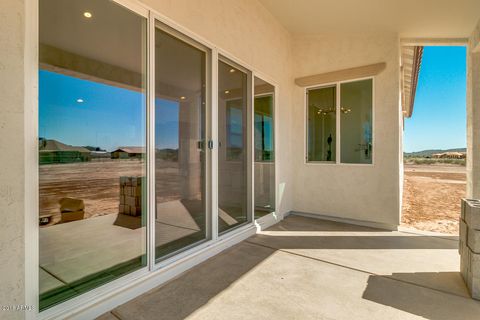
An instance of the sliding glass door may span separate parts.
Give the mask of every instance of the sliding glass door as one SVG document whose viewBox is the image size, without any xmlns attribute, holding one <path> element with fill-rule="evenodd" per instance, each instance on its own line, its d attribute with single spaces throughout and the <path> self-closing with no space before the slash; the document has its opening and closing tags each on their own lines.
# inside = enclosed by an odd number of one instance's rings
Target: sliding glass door
<svg viewBox="0 0 480 320">
<path fill-rule="evenodd" d="M 254 196 L 255 220 L 275 211 L 275 133 L 274 111 L 275 101 L 275 87 L 260 78 L 254 77 L 254 124 L 253 128 L 254 132 Z"/>
<path fill-rule="evenodd" d="M 227 59 L 223 58 L 218 61 L 218 133 L 219 137 L 218 146 L 218 232 L 221 233 L 243 224 L 251 220 L 251 210 L 250 205 L 251 197 L 249 193 L 252 187 L 248 185 L 251 181 L 249 160 L 251 156 L 251 143 L 249 138 L 252 131 L 248 129 L 251 122 L 248 118 L 251 114 L 249 110 L 251 95 L 251 76 L 247 71 Z"/>
<path fill-rule="evenodd" d="M 147 19 L 111 1 L 100 0 L 40 0 L 39 5 L 39 146 L 39 297 L 41 310 L 71 298 L 146 266 L 146 56 L 146 35 Z"/>
<path fill-rule="evenodd" d="M 207 62 L 210 57 L 210 51 L 198 43 L 172 30 L 163 24 L 157 23 L 155 31 L 155 197 L 156 201 L 155 224 L 155 234 L 156 258 L 162 258 L 189 247 L 198 242 L 211 237 L 207 232 L 210 222 L 207 210 L 207 154 L 206 131 L 207 125 Z"/>
<path fill-rule="evenodd" d="M 39 150 L 39 303 L 41 311 L 114 281 L 111 286 L 121 283 L 118 279 L 135 271 L 132 277 L 140 277 L 198 249 L 215 244 L 219 236 L 252 222 L 255 213 L 257 218 L 275 210 L 274 87 L 258 78 L 253 81 L 252 72 L 221 55 L 217 62 L 218 50 L 207 46 L 155 19 L 148 20 L 149 12 L 134 5 L 136 11 L 130 11 L 128 2 L 109 0 L 39 0 Z"/>
</svg>

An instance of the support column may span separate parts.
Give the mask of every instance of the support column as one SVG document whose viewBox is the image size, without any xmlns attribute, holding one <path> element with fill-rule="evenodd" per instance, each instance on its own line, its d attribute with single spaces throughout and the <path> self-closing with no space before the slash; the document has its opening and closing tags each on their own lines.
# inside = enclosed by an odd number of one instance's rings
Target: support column
<svg viewBox="0 0 480 320">
<path fill-rule="evenodd" d="M 467 198 L 480 199 L 480 43 L 479 39 L 480 33 L 480 23 L 470 39 L 467 51 L 467 166 Z"/>
<path fill-rule="evenodd" d="M 1 0 L 0 5 L 0 143 L 1 148 L 0 157 L 0 214 L 1 218 L 0 231 L 0 319 L 23 319 L 33 316 L 36 311 L 28 311 L 16 310 L 17 306 L 25 305 L 32 301 L 27 298 L 26 281 L 26 242 L 28 236 L 25 231 L 26 193 L 26 174 L 25 170 L 26 152 L 25 141 L 26 133 L 25 129 L 27 112 L 26 104 L 32 100 L 26 93 L 26 88 L 31 79 L 26 79 L 26 72 L 29 54 L 27 50 L 33 51 L 26 42 L 28 24 L 35 22 L 28 20 L 26 15 L 27 11 L 34 1 L 18 0 Z M 36 265 L 34 270 L 38 272 Z"/>
</svg>

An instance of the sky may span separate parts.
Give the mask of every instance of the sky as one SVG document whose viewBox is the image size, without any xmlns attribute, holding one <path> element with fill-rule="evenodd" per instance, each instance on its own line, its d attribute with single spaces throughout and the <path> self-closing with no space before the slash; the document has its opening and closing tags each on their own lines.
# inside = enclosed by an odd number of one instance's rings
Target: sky
<svg viewBox="0 0 480 320">
<path fill-rule="evenodd" d="M 112 151 L 121 146 L 145 146 L 145 97 L 143 93 L 76 78 L 52 72 L 41 70 L 39 76 L 40 80 L 39 101 L 39 134 L 41 138 L 54 139 L 70 145 L 99 147 L 108 151 Z M 404 142 L 404 152 L 410 152 L 431 149 L 441 149 L 462 148 L 466 147 L 466 47 L 425 47 L 418 82 L 414 108 L 412 117 L 405 119 Z M 156 99 L 156 147 L 160 149 L 167 148 L 178 149 L 178 102 Z"/>
<path fill-rule="evenodd" d="M 428 149 L 443 149 L 466 148 L 466 47 L 425 47 L 418 81 L 412 118 L 405 118 L 404 141 L 404 152 L 420 151 Z"/>
<path fill-rule="evenodd" d="M 145 95 L 140 92 L 80 79 L 52 72 L 41 70 L 39 74 L 39 136 L 48 139 L 54 139 L 69 145 L 80 146 L 94 146 L 111 152 L 121 146 L 145 146 L 146 131 L 145 126 Z M 178 148 L 178 102 L 156 99 L 156 148 Z"/>
</svg>

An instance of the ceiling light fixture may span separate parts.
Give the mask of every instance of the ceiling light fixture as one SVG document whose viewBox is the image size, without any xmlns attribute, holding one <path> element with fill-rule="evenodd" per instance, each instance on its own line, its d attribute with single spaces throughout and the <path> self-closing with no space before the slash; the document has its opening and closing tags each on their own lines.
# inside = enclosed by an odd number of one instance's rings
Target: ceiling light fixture
<svg viewBox="0 0 480 320">
<path fill-rule="evenodd" d="M 230 73 L 234 73 L 236 70 L 232 68 L 232 69 L 229 70 Z"/>
<path fill-rule="evenodd" d="M 185 96 L 181 96 L 180 99 L 181 100 L 185 100 L 187 98 Z"/>
<path fill-rule="evenodd" d="M 225 90 L 224 92 L 225 94 L 229 94 L 231 92 L 229 90 Z"/>
<path fill-rule="evenodd" d="M 84 101 L 84 100 L 80 98 L 75 101 L 78 103 L 83 103 Z"/>
<path fill-rule="evenodd" d="M 88 12 L 84 12 L 83 15 L 85 18 L 92 18 L 92 13 L 87 11 Z"/>
</svg>

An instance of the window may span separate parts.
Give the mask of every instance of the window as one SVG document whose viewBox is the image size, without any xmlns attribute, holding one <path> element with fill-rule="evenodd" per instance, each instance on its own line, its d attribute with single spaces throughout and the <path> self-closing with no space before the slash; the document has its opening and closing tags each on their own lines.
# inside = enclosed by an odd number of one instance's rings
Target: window
<svg viewBox="0 0 480 320">
<path fill-rule="evenodd" d="M 307 93 L 307 161 L 316 161 L 353 164 L 371 164 L 373 157 L 373 79 L 344 82 L 331 86 L 309 89 Z M 336 147 L 338 142 L 340 146 Z"/>
<path fill-rule="evenodd" d="M 249 179 L 249 160 L 250 156 L 248 139 L 247 137 L 249 124 L 248 117 L 252 90 L 248 90 L 251 76 L 247 71 L 223 57 L 218 62 L 218 133 L 219 137 L 218 162 L 218 229 L 219 233 L 225 232 L 241 225 L 251 220 L 250 209 L 251 200 L 249 195 L 251 179 Z"/>
<path fill-rule="evenodd" d="M 206 193 L 206 158 L 205 154 L 207 95 L 207 76 L 206 67 L 209 50 L 200 44 L 157 22 L 155 33 L 155 177 L 156 210 L 155 215 L 155 258 L 159 260 L 199 243 L 209 238 L 207 231 L 208 223 Z"/>
<path fill-rule="evenodd" d="M 372 93 L 372 79 L 345 83 L 340 84 L 340 99 L 341 103 L 340 112 L 340 123 L 341 131 L 340 135 L 341 155 L 341 163 L 372 163 L 372 154 L 373 150 L 372 143 L 372 104 L 373 100 Z"/>
<path fill-rule="evenodd" d="M 275 211 L 275 160 L 274 137 L 274 107 L 275 87 L 259 78 L 255 77 L 254 80 L 254 171 L 254 190 L 255 218 L 257 219 Z"/>
<path fill-rule="evenodd" d="M 308 161 L 324 161 L 335 162 L 336 158 L 336 99 L 336 86 L 308 90 Z"/>
<path fill-rule="evenodd" d="M 274 154 L 273 149 L 273 94 L 267 94 L 269 95 L 256 96 L 254 102 L 255 109 L 254 118 L 254 125 L 255 157 L 255 161 L 273 161 Z"/>
<path fill-rule="evenodd" d="M 226 102 L 227 120 L 226 125 L 227 123 L 226 131 L 227 129 L 227 140 L 226 157 L 228 161 L 237 160 L 241 161 L 242 154 L 243 150 L 243 118 L 242 103 L 242 99 L 235 99 L 231 100 L 227 100 Z"/>
</svg>

